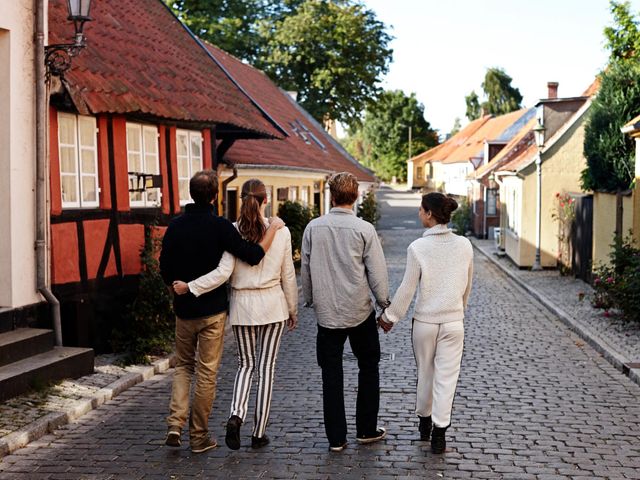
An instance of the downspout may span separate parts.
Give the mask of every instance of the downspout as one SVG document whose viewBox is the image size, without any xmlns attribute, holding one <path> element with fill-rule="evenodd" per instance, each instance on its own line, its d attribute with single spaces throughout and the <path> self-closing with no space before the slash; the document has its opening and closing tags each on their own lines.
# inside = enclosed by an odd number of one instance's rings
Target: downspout
<svg viewBox="0 0 640 480">
<path fill-rule="evenodd" d="M 232 175 L 224 180 L 223 179 L 221 192 L 222 198 L 222 216 L 226 216 L 226 201 L 227 185 L 231 182 L 236 179 L 238 175 L 237 171 L 237 167 L 234 166 L 232 170 Z"/>
<path fill-rule="evenodd" d="M 48 123 L 47 119 L 48 97 L 48 88 L 45 81 L 45 48 L 44 44 L 45 32 L 45 0 L 34 0 L 36 16 L 35 52 L 34 57 L 35 64 L 36 96 L 36 238 L 35 242 L 36 256 L 36 269 L 37 289 L 51 306 L 53 326 L 56 346 L 62 346 L 60 303 L 50 290 L 47 284 L 47 245 L 46 236 L 48 223 L 47 214 L 48 210 L 47 191 L 47 159 L 48 155 L 47 136 Z"/>
</svg>

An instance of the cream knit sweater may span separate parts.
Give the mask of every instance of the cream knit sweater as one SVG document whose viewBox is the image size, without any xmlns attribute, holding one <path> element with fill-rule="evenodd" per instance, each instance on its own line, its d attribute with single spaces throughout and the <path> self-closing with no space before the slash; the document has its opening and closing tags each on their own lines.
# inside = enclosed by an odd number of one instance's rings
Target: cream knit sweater
<svg viewBox="0 0 640 480">
<path fill-rule="evenodd" d="M 404 317 L 418 287 L 418 294 L 413 318 L 417 321 L 439 324 L 463 320 L 464 314 L 471 288 L 473 268 L 473 253 L 470 241 L 464 237 L 456 235 L 444 225 L 437 225 L 426 230 L 421 238 L 411 243 L 407 250 L 407 264 L 403 280 L 394 296 L 390 306 L 383 314 L 384 321 L 395 323 Z"/>
</svg>

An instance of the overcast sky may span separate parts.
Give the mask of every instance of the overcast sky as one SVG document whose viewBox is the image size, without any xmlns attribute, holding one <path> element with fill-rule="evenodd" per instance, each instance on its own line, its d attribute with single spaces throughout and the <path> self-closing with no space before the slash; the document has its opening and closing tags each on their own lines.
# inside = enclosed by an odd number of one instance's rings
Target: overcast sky
<svg viewBox="0 0 640 480">
<path fill-rule="evenodd" d="M 559 81 L 559 96 L 578 96 L 585 90 L 605 64 L 607 55 L 604 49 L 603 28 L 611 22 L 607 0 L 365 0 L 366 4 L 376 12 L 380 20 L 392 27 L 394 58 L 383 86 L 389 89 L 403 89 L 407 94 L 415 92 L 419 101 L 425 105 L 425 118 L 442 134 L 450 131 L 456 117 L 460 117 L 463 125 L 467 123 L 464 97 L 474 89 L 480 96 L 482 83 L 487 67 L 500 66 L 513 78 L 512 84 L 521 90 L 524 106 L 532 106 L 540 98 L 546 97 L 546 81 Z M 640 0 L 631 0 L 633 11 L 640 12 Z"/>
</svg>

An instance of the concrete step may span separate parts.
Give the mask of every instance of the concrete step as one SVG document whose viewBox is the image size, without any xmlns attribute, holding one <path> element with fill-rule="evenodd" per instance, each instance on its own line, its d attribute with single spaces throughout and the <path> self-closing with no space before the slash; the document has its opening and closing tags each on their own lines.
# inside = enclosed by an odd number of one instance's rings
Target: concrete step
<svg viewBox="0 0 640 480">
<path fill-rule="evenodd" d="M 0 367 L 47 351 L 52 349 L 54 344 L 54 334 L 52 330 L 31 328 L 19 328 L 8 332 L 0 333 Z"/>
<path fill-rule="evenodd" d="M 94 369 L 94 353 L 92 349 L 71 347 L 54 347 L 52 350 L 0 367 L 0 402 L 25 392 L 35 387 L 42 386 L 66 378 L 75 378 L 92 373 Z"/>
</svg>

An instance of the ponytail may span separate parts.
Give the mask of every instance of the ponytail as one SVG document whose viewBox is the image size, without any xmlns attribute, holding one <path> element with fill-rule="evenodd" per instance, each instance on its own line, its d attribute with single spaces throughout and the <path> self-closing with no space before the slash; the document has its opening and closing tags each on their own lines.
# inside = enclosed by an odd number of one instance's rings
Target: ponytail
<svg viewBox="0 0 640 480">
<path fill-rule="evenodd" d="M 247 240 L 254 243 L 259 243 L 263 238 L 266 231 L 266 227 L 260 211 L 262 205 L 267 197 L 266 188 L 262 181 L 256 179 L 252 179 L 245 182 L 242 187 L 241 194 L 242 201 L 238 223 L 238 229 L 241 235 Z"/>
</svg>

